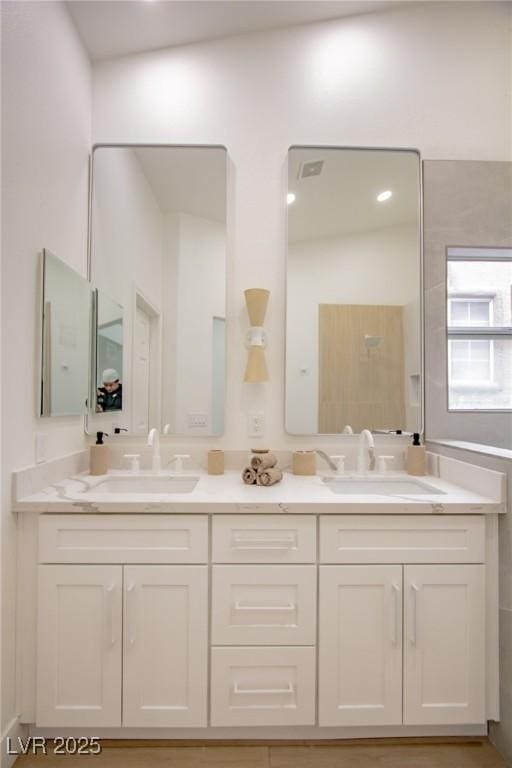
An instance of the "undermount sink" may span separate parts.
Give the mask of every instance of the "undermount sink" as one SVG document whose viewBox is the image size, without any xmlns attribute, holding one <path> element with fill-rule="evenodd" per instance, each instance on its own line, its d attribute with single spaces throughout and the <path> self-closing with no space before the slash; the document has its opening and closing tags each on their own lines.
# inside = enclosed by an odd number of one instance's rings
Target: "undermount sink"
<svg viewBox="0 0 512 768">
<path fill-rule="evenodd" d="M 99 494 L 181 494 L 192 493 L 200 477 L 192 476 L 165 475 L 167 476 L 134 476 L 110 477 L 94 485 L 83 492 L 84 496 Z"/>
<path fill-rule="evenodd" d="M 323 481 L 333 493 L 340 494 L 371 495 L 401 495 L 444 494 L 444 492 L 430 485 L 421 481 L 409 478 L 382 478 L 363 477 L 359 478 L 325 477 Z"/>
</svg>

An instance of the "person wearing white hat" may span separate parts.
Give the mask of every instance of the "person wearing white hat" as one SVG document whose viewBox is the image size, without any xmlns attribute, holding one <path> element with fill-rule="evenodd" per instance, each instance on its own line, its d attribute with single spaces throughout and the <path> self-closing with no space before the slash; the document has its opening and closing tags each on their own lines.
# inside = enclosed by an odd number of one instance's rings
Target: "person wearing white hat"
<svg viewBox="0 0 512 768">
<path fill-rule="evenodd" d="M 98 388 L 97 393 L 97 398 L 96 411 L 99 412 L 115 410 L 122 410 L 122 387 L 117 370 L 109 368 L 104 370 L 102 375 L 103 387 Z"/>
</svg>

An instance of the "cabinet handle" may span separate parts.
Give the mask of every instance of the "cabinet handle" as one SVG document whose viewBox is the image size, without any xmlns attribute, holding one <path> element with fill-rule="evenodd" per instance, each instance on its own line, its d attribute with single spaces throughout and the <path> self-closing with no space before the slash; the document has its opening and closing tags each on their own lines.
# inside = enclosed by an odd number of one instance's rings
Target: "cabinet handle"
<svg viewBox="0 0 512 768">
<path fill-rule="evenodd" d="M 295 542 L 295 537 L 293 536 L 278 538 L 280 537 L 270 538 L 257 538 L 251 539 L 234 536 L 232 548 L 238 551 L 254 551 L 277 550 L 288 551 L 294 548 Z"/>
<path fill-rule="evenodd" d="M 291 694 L 295 693 L 295 688 L 291 682 L 286 687 L 282 688 L 263 688 L 259 689 L 247 688 L 240 687 L 238 683 L 234 683 L 233 688 L 233 693 L 238 695 L 243 694 L 268 695 Z"/>
<path fill-rule="evenodd" d="M 411 583 L 412 597 L 412 612 L 413 610 L 411 625 L 411 631 L 410 640 L 411 644 L 416 645 L 417 641 L 417 604 L 419 588 L 415 583 Z"/>
<path fill-rule="evenodd" d="M 114 585 L 111 585 L 106 588 L 106 597 L 107 619 L 107 628 L 108 626 L 107 635 L 109 638 L 109 645 L 114 647 L 116 640 L 114 629 L 114 605 L 113 601 L 114 589 L 115 589 Z"/>
<path fill-rule="evenodd" d="M 393 619 L 393 624 L 392 643 L 395 647 L 398 642 L 398 633 L 399 611 L 399 602 L 400 588 L 398 584 L 392 583 L 392 588 L 394 604 Z"/>
<path fill-rule="evenodd" d="M 136 639 L 135 624 L 135 598 L 136 594 L 135 589 L 135 583 L 131 583 L 127 588 L 127 617 L 129 629 L 128 634 L 128 642 L 132 647 L 135 643 Z"/>
<path fill-rule="evenodd" d="M 293 603 L 288 603 L 281 605 L 276 604 L 272 605 L 245 604 L 237 601 L 234 605 L 235 610 L 240 611 L 296 611 L 296 605 Z"/>
</svg>

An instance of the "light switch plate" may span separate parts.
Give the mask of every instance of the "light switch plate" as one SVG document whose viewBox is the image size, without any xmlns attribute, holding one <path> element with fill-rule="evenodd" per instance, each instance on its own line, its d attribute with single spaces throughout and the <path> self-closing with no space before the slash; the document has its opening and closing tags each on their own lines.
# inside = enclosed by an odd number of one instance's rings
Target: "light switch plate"
<svg viewBox="0 0 512 768">
<path fill-rule="evenodd" d="M 207 426 L 208 421 L 208 417 L 206 413 L 198 412 L 188 412 L 188 424 L 189 428 L 203 428 Z"/>
</svg>

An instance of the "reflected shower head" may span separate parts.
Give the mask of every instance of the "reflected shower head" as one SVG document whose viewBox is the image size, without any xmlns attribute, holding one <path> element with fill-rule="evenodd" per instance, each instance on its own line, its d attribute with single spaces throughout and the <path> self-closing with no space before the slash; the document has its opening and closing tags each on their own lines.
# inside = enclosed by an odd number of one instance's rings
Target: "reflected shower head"
<svg viewBox="0 0 512 768">
<path fill-rule="evenodd" d="M 384 337 L 378 336 L 364 335 L 364 342 L 365 346 L 368 350 L 372 348 L 378 348 L 381 344 Z"/>
</svg>

